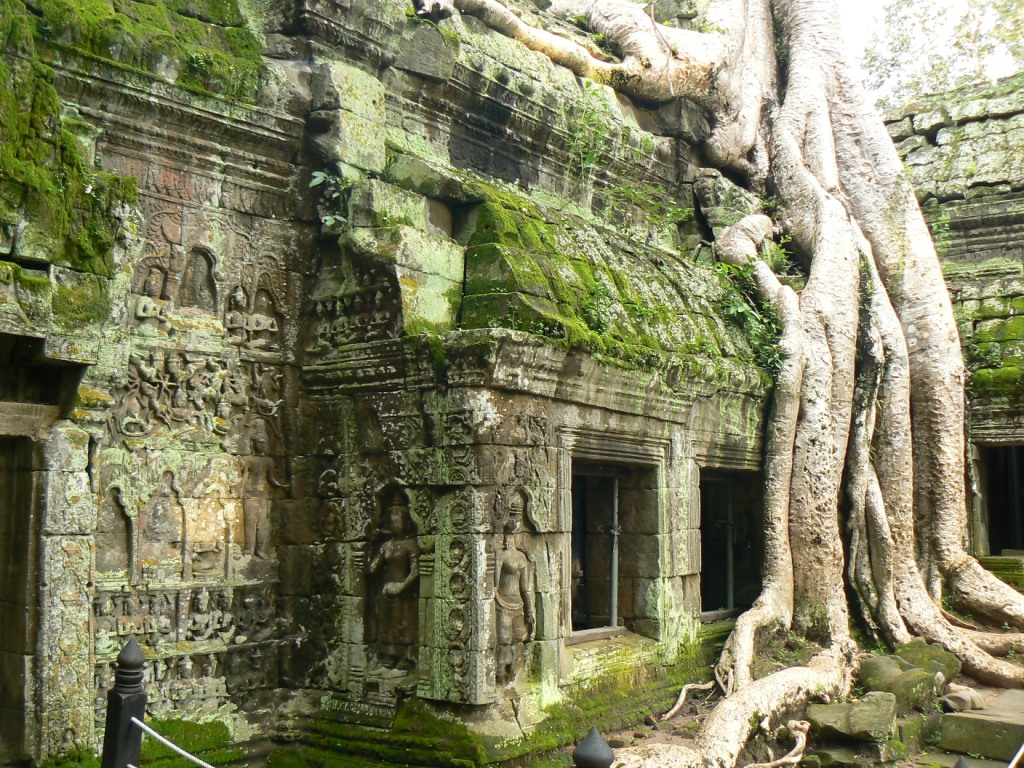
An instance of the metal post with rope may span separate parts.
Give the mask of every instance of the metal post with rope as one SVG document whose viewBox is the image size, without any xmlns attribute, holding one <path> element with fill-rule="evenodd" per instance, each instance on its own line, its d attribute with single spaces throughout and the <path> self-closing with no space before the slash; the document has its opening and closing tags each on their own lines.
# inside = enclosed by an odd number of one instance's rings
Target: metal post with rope
<svg viewBox="0 0 1024 768">
<path fill-rule="evenodd" d="M 153 738 L 180 756 L 190 761 L 200 768 L 215 768 L 169 740 L 144 723 L 147 694 L 143 686 L 145 656 L 135 639 L 131 638 L 117 657 L 114 686 L 107 693 L 107 712 L 101 762 L 101 768 L 137 768 L 140 762 L 141 742 L 143 733 Z"/>
<path fill-rule="evenodd" d="M 140 756 L 142 731 L 132 721 L 144 719 L 147 696 L 143 684 L 145 657 L 136 640 L 132 637 L 117 656 L 114 685 L 107 693 L 107 710 L 101 762 L 101 768 L 126 768 L 130 765 L 138 765 Z"/>
</svg>

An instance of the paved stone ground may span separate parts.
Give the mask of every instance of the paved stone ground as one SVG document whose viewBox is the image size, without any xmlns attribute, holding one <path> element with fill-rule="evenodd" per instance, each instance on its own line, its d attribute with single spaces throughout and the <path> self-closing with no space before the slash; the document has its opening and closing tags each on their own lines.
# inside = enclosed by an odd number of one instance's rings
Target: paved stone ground
<svg viewBox="0 0 1024 768">
<path fill-rule="evenodd" d="M 1002 691 L 989 689 L 985 691 L 986 705 L 985 709 L 943 715 L 941 722 L 939 745 L 944 750 L 980 755 L 989 758 L 1005 761 L 1012 759 L 1024 741 L 1024 690 L 1008 690 Z"/>
</svg>

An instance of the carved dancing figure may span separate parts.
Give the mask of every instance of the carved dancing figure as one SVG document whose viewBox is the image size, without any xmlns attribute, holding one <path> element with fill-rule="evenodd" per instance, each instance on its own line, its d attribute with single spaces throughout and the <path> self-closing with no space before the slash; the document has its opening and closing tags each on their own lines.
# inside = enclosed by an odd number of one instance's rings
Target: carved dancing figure
<svg viewBox="0 0 1024 768">
<path fill-rule="evenodd" d="M 520 531 L 523 512 L 523 501 L 520 493 L 512 493 L 508 503 L 508 517 L 504 529 L 502 548 L 497 552 L 495 568 L 496 638 L 496 676 L 498 684 L 507 684 L 513 681 L 523 658 L 524 644 L 533 638 L 535 626 L 535 614 L 530 561 L 526 553 L 516 545 L 515 534 Z"/>
<path fill-rule="evenodd" d="M 396 491 L 387 509 L 387 528 L 381 532 L 383 540 L 369 566 L 369 572 L 379 586 L 379 595 L 371 607 L 373 632 L 371 641 L 383 666 L 393 669 L 412 669 L 415 665 L 415 654 L 418 642 L 418 592 L 410 587 L 418 580 L 420 550 L 415 537 L 408 535 L 409 506 L 404 492 Z"/>
</svg>

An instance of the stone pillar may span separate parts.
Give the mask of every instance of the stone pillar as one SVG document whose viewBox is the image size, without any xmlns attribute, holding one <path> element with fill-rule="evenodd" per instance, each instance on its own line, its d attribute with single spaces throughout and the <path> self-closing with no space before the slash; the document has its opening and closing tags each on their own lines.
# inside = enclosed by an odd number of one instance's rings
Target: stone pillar
<svg viewBox="0 0 1024 768">
<path fill-rule="evenodd" d="M 41 714 L 39 755 L 42 760 L 75 749 L 90 749 L 94 746 L 93 655 L 90 631 L 90 584 L 97 510 L 88 475 L 89 437 L 84 430 L 67 422 L 58 422 L 37 445 L 37 498 L 42 521 L 39 572 L 40 585 L 36 675 L 36 706 Z"/>
<path fill-rule="evenodd" d="M 436 540 L 433 566 L 421 586 L 424 605 L 424 626 L 421 634 L 419 695 L 430 699 L 472 704 L 492 703 L 497 697 L 494 681 L 494 556 L 487 551 L 485 538 L 480 532 L 485 526 L 479 500 L 471 493 L 455 494 L 439 506 L 438 517 L 442 529 Z"/>
</svg>

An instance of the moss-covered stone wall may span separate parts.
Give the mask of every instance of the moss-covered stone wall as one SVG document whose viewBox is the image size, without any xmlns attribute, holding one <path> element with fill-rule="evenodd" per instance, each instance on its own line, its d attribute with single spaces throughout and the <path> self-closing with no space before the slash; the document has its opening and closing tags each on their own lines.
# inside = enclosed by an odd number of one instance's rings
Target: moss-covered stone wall
<svg viewBox="0 0 1024 768">
<path fill-rule="evenodd" d="M 1024 266 L 1024 98 L 1021 94 L 1022 74 L 988 85 L 931 96 L 908 105 L 890 121 L 890 129 L 916 188 L 932 230 L 957 309 L 970 381 L 972 433 L 981 441 L 1024 439 L 1020 418 L 1021 354 L 1018 316 L 1022 309 Z"/>
<path fill-rule="evenodd" d="M 1024 444 L 1024 195 L 1024 73 L 997 82 L 927 97 L 907 105 L 888 125 L 914 184 L 932 231 L 955 306 L 968 372 L 969 433 L 971 438 L 970 477 L 973 545 L 977 554 L 988 555 L 990 515 L 1005 518 L 1016 513 L 991 502 L 984 452 L 989 448 Z"/>
<path fill-rule="evenodd" d="M 712 263 L 706 241 L 723 221 L 758 206 L 721 180 L 700 206 L 697 146 L 708 126 L 693 105 L 637 105 L 573 75 L 468 18 L 423 23 L 404 0 L 276 2 L 0 0 L 0 140 L 0 338 L 11 362 L 0 381 L 0 482 L 28 503 L 17 526 L 0 530 L 1 549 L 27 578 L 0 580 L 0 603 L 32 617 L 0 646 L 5 754 L 30 763 L 96 747 L 116 652 L 132 636 L 144 647 L 151 714 L 163 730 L 218 763 L 240 758 L 236 745 L 295 738 L 296 749 L 274 752 L 271 763 L 322 765 L 346 753 L 427 765 L 478 765 L 552 751 L 590 725 L 627 724 L 668 700 L 679 681 L 701 675 L 699 480 L 702 468 L 756 469 L 770 381 L 772 326 Z M 611 635 L 573 637 L 573 475 L 576 464 L 621 469 L 624 559 Z M 458 735 L 439 750 L 438 734 Z"/>
</svg>

